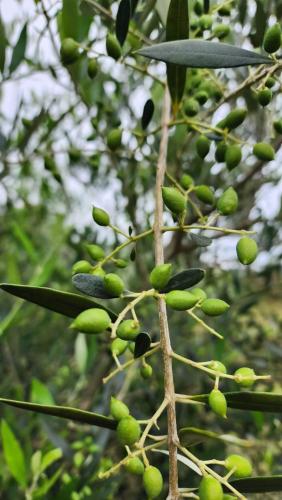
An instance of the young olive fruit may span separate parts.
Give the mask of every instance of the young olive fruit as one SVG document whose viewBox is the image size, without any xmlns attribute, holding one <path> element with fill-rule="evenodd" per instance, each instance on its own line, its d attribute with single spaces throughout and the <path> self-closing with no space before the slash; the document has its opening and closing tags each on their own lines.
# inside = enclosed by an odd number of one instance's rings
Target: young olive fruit
<svg viewBox="0 0 282 500">
<path fill-rule="evenodd" d="M 244 265 L 248 265 L 252 264 L 255 260 L 258 254 L 258 249 L 256 241 L 248 237 L 242 237 L 238 242 L 236 248 L 237 255 L 240 262 Z"/>
<path fill-rule="evenodd" d="M 200 103 L 198 104 L 203 105 L 207 102 L 209 97 L 207 92 L 204 90 L 200 90 L 195 93 L 195 99 Z"/>
<path fill-rule="evenodd" d="M 215 159 L 218 163 L 222 163 L 225 162 L 225 157 L 227 146 L 227 144 L 223 141 L 222 141 L 218 143 L 215 152 Z"/>
<path fill-rule="evenodd" d="M 110 412 L 111 414 L 114 419 L 119 421 L 124 418 L 128 416 L 129 416 L 129 409 L 126 404 L 119 400 L 113 397 L 111 397 L 110 406 Z"/>
<path fill-rule="evenodd" d="M 195 116 L 199 112 L 200 108 L 198 100 L 197 100 L 194 98 L 188 98 L 184 103 L 184 112 L 187 116 L 191 117 Z"/>
<path fill-rule="evenodd" d="M 107 136 L 107 145 L 110 150 L 114 152 L 115 151 L 121 146 L 122 142 L 122 130 L 118 128 L 117 128 L 110 130 Z"/>
<path fill-rule="evenodd" d="M 143 462 L 137 457 L 131 457 L 133 458 L 129 458 L 127 462 L 125 463 L 125 467 L 126 471 L 132 474 L 137 475 L 143 475 L 144 473 L 145 468 Z"/>
<path fill-rule="evenodd" d="M 150 500 L 155 498 L 159 496 L 162 491 L 163 487 L 163 478 L 161 473 L 158 468 L 157 468 L 153 466 L 147 466 L 143 475 L 143 485 L 147 495 Z"/>
<path fill-rule="evenodd" d="M 118 338 L 115 338 L 112 343 L 111 346 L 111 351 L 113 355 L 119 356 L 123 354 L 126 350 L 128 346 L 128 341 Z"/>
<path fill-rule="evenodd" d="M 169 292 L 165 295 L 165 298 L 166 304 L 174 310 L 183 311 L 187 310 L 191 308 L 197 303 L 198 299 L 192 293 L 188 291 L 178 290 L 174 290 Z"/>
<path fill-rule="evenodd" d="M 246 108 L 237 108 L 233 110 L 222 120 L 221 124 L 222 124 L 221 128 L 227 128 L 228 130 L 232 130 L 236 128 L 242 124 L 246 118 L 248 112 Z"/>
<path fill-rule="evenodd" d="M 104 287 L 107 292 L 113 297 L 119 297 L 122 293 L 124 290 L 124 285 L 123 281 L 118 275 L 113 273 L 109 273 L 104 276 Z"/>
<path fill-rule="evenodd" d="M 273 53 L 278 51 L 280 49 L 281 43 L 281 28 L 279 23 L 276 23 L 266 31 L 263 42 L 263 46 L 265 51 L 269 53 Z"/>
<path fill-rule="evenodd" d="M 197 138 L 196 143 L 196 149 L 197 153 L 201 159 L 203 159 L 208 155 L 210 148 L 210 141 L 205 135 L 201 135 Z"/>
<path fill-rule="evenodd" d="M 72 268 L 72 274 L 84 273 L 88 273 L 92 270 L 92 266 L 88 261 L 84 260 L 80 260 L 75 263 Z"/>
<path fill-rule="evenodd" d="M 140 369 L 140 373 L 143 379 L 148 379 L 152 376 L 153 372 L 152 366 L 146 363 L 146 364 L 141 367 Z"/>
<path fill-rule="evenodd" d="M 134 320 L 123 320 L 119 325 L 117 329 L 117 336 L 122 339 L 125 340 L 134 341 L 136 338 L 139 332 L 139 323 Z"/>
<path fill-rule="evenodd" d="M 182 188 L 186 190 L 190 188 L 194 183 L 193 178 L 191 176 L 187 174 L 183 174 L 180 180 L 180 184 Z"/>
<path fill-rule="evenodd" d="M 119 258 L 121 259 L 116 259 L 115 262 L 116 267 L 120 268 L 122 269 L 127 267 L 129 263 L 127 260 L 123 259 Z"/>
<path fill-rule="evenodd" d="M 205 299 L 200 306 L 202 311 L 207 315 L 210 316 L 218 316 L 222 314 L 230 308 L 229 304 L 224 301 L 220 299 L 215 299 L 209 298 L 211 299 Z"/>
<path fill-rule="evenodd" d="M 228 494 L 224 494 L 223 496 L 223 500 L 233 500 L 236 498 L 232 495 Z"/>
<path fill-rule="evenodd" d="M 203 13 L 203 5 L 201 1 L 200 0 L 196 0 L 195 4 L 194 5 L 194 11 L 197 16 L 201 16 Z"/>
<path fill-rule="evenodd" d="M 237 145 L 228 145 L 226 149 L 225 156 L 225 162 L 228 169 L 231 170 L 238 166 L 242 159 L 242 155 L 241 148 Z"/>
<path fill-rule="evenodd" d="M 98 225 L 107 227 L 110 223 L 110 218 L 108 213 L 104 210 L 100 208 L 94 206 L 92 210 L 92 215 L 93 219 Z"/>
<path fill-rule="evenodd" d="M 221 417 L 226 418 L 227 408 L 227 404 L 226 399 L 224 395 L 221 391 L 217 389 L 214 389 L 210 392 L 208 400 L 210 408 L 214 411 L 214 413 Z"/>
<path fill-rule="evenodd" d="M 190 293 L 194 295 L 197 299 L 197 301 L 201 300 L 201 301 L 206 299 L 207 297 L 207 296 L 206 292 L 202 289 L 197 287 L 190 291 Z"/>
<path fill-rule="evenodd" d="M 255 144 L 253 148 L 253 154 L 259 159 L 263 161 L 270 161 L 274 160 L 275 156 L 275 152 L 273 148 L 270 144 L 262 142 Z"/>
<path fill-rule="evenodd" d="M 130 341 L 129 344 L 129 349 L 132 354 L 134 354 L 135 350 L 135 343 L 134 341 Z"/>
<path fill-rule="evenodd" d="M 198 490 L 200 500 L 222 500 L 223 498 L 223 492 L 221 484 L 217 479 L 212 476 L 208 475 L 207 475 L 202 478 L 202 479 L 200 483 L 199 492 Z"/>
<path fill-rule="evenodd" d="M 240 455 L 235 454 L 228 456 L 225 461 L 225 466 L 228 471 L 235 469 L 233 475 L 237 478 L 243 478 L 251 476 L 252 472 L 252 465 L 250 461 L 241 455 Z"/>
<path fill-rule="evenodd" d="M 105 310 L 97 308 L 92 308 L 84 311 L 79 314 L 72 323 L 69 327 L 83 333 L 96 334 L 101 333 L 108 328 L 111 324 L 111 318 Z"/>
<path fill-rule="evenodd" d="M 234 187 L 229 187 L 220 197 L 217 202 L 217 208 L 220 214 L 225 215 L 230 215 L 234 213 L 237 210 L 238 206 L 238 196 L 236 192 L 233 188 Z"/>
<path fill-rule="evenodd" d="M 219 39 L 220 40 L 226 38 L 230 33 L 230 28 L 228 25 L 224 24 L 219 24 L 213 28 L 213 35 Z"/>
<path fill-rule="evenodd" d="M 106 273 L 103 268 L 99 267 L 95 268 L 90 271 L 90 274 L 104 278 L 102 277 L 104 277 Z"/>
<path fill-rule="evenodd" d="M 237 383 L 241 386 L 245 388 L 249 388 L 252 387 L 255 382 L 255 373 L 253 369 L 247 367 L 244 367 L 237 369 L 235 373 L 234 372 L 235 382 Z"/>
<path fill-rule="evenodd" d="M 221 362 L 216 360 L 212 360 L 208 367 L 216 372 L 220 372 L 221 373 L 226 374 L 227 372 L 225 365 Z"/>
<path fill-rule="evenodd" d="M 161 265 L 157 265 L 151 272 L 150 275 L 149 280 L 154 289 L 159 290 L 163 289 L 165 287 L 169 280 L 171 276 L 172 266 L 172 264 L 159 264 Z"/>
<path fill-rule="evenodd" d="M 72 64 L 78 60 L 79 56 L 79 45 L 74 39 L 70 38 L 65 38 L 62 42 L 60 53 L 63 64 L 68 65 Z"/>
<path fill-rule="evenodd" d="M 115 60 L 116 60 L 120 59 L 121 55 L 122 52 L 121 47 L 115 35 L 108 33 L 106 40 L 106 48 L 107 54 Z"/>
<path fill-rule="evenodd" d="M 282 134 L 282 119 L 278 120 L 277 120 L 273 122 L 273 126 L 275 131 L 279 134 Z"/>
<path fill-rule="evenodd" d="M 211 205 L 213 205 L 215 200 L 213 191 L 212 190 L 209 186 L 205 185 L 200 185 L 195 188 L 195 193 L 198 199 L 204 203 Z"/>
<path fill-rule="evenodd" d="M 276 81 L 274 77 L 268 77 L 268 78 L 265 83 L 265 85 L 267 88 L 271 88 L 275 85 Z"/>
<path fill-rule="evenodd" d="M 165 206 L 175 214 L 179 215 L 183 213 L 185 211 L 186 207 L 186 198 L 176 188 L 172 187 L 163 187 L 162 190 L 162 195 Z"/>
<path fill-rule="evenodd" d="M 260 90 L 257 95 L 258 101 L 263 107 L 267 106 L 271 101 L 273 96 L 272 92 L 269 88 L 265 88 L 261 90 Z"/>
<path fill-rule="evenodd" d="M 139 440 L 141 433 L 141 429 L 139 424 L 137 420 L 131 416 L 126 416 L 119 421 L 117 428 L 117 435 L 119 442 L 123 445 L 131 446 Z"/>
<path fill-rule="evenodd" d="M 213 21 L 211 16 L 207 14 L 203 14 L 200 18 L 199 20 L 199 24 L 200 28 L 204 31 L 205 30 L 209 30 L 212 26 Z"/>
<path fill-rule="evenodd" d="M 224 5 L 218 10 L 218 14 L 221 16 L 230 16 L 231 12 L 231 6 L 229 5 Z"/>
<path fill-rule="evenodd" d="M 98 59 L 92 58 L 88 60 L 87 72 L 89 77 L 89 78 L 94 79 L 96 76 L 98 72 L 98 65 L 97 60 Z"/>
<path fill-rule="evenodd" d="M 89 244 L 85 246 L 88 253 L 92 259 L 97 261 L 101 260 L 105 257 L 105 253 L 102 247 L 98 245 L 94 244 Z"/>
</svg>

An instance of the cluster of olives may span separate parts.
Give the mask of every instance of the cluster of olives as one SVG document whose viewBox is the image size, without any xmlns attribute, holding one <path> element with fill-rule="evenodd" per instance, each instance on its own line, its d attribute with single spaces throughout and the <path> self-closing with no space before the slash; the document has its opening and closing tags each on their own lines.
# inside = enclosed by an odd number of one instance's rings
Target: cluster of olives
<svg viewBox="0 0 282 500">
<path fill-rule="evenodd" d="M 194 36 L 202 36 L 203 32 L 207 30 L 211 31 L 212 36 L 217 38 L 221 40 L 227 37 L 230 33 L 230 24 L 219 23 L 213 27 L 214 17 L 209 14 L 209 7 L 207 10 L 205 4 L 202 0 L 198 0 L 194 3 L 194 7 L 193 9 L 196 16 L 192 19 L 191 24 L 191 28 L 194 32 Z M 231 2 L 228 5 L 220 7 L 218 11 L 219 16 L 225 17 L 230 16 L 232 7 Z"/>
</svg>

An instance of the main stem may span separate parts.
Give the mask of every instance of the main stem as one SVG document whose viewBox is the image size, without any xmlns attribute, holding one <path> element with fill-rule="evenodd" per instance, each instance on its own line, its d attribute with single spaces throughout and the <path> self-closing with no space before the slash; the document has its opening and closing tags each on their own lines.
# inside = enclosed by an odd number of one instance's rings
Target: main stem
<svg viewBox="0 0 282 500">
<path fill-rule="evenodd" d="M 172 353 L 165 300 L 159 297 L 158 302 L 160 337 L 160 344 L 163 358 L 165 397 L 167 401 L 168 435 L 169 462 L 169 500 L 179 500 L 178 482 L 177 451 L 178 440 L 176 416 L 176 403 L 172 362 Z M 163 214 L 162 188 L 165 176 L 167 161 L 167 155 L 169 132 L 170 108 L 171 103 L 168 90 L 166 87 L 164 99 L 161 132 L 162 130 L 157 168 L 155 197 L 156 201 L 155 210 L 154 233 L 155 259 L 155 264 L 159 265 L 164 263 L 164 250 L 162 238 Z"/>
</svg>

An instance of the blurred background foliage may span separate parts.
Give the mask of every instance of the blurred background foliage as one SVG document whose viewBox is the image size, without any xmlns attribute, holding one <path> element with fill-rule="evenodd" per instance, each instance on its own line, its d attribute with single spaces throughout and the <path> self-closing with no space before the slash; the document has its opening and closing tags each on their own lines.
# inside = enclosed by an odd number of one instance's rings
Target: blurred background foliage
<svg viewBox="0 0 282 500">
<path fill-rule="evenodd" d="M 114 222 L 126 231 L 129 225 L 138 233 L 152 221 L 154 175 L 159 137 L 151 132 L 160 125 L 162 87 L 165 71 L 163 64 L 149 65 L 129 54 L 143 44 L 142 40 L 163 41 L 167 1 L 137 1 L 120 64 L 105 56 L 105 39 L 108 31 L 113 32 L 118 2 L 65 0 L 2 0 L 0 28 L 0 225 L 1 243 L 0 278 L 2 282 L 33 284 L 71 290 L 71 270 L 74 262 L 86 258 L 84 243 L 98 241 L 108 252 L 116 242 L 111 233 L 96 227 L 91 220 L 92 203 L 108 209 Z M 237 228 L 245 227 L 257 229 L 260 254 L 256 264 L 245 272 L 235 260 L 235 239 L 216 236 L 210 248 L 199 247 L 183 233 L 166 239 L 166 254 L 176 269 L 201 266 L 207 269 L 204 287 L 211 296 L 216 295 L 233 304 L 230 313 L 213 323 L 224 335 L 225 341 L 208 340 L 201 328 L 183 320 L 179 314 L 169 315 L 174 348 L 193 359 L 217 359 L 223 361 L 231 372 L 246 363 L 258 371 L 272 374 L 272 383 L 258 383 L 258 390 L 282 391 L 281 362 L 281 253 L 281 136 L 274 136 L 272 121 L 281 118 L 281 80 L 278 76 L 275 83 L 276 97 L 269 108 L 259 107 L 254 90 L 248 88 L 220 106 L 222 96 L 235 89 L 246 78 L 248 69 L 216 71 L 216 78 L 206 71 L 188 71 L 186 96 L 193 95 L 195 78 L 203 90 L 206 79 L 214 82 L 208 101 L 200 112 L 208 114 L 216 106 L 212 119 L 215 124 L 234 106 L 247 106 L 249 116 L 242 126 L 242 135 L 249 143 L 271 138 L 277 149 L 276 161 L 267 166 L 248 157 L 248 145 L 242 147 L 243 159 L 239 167 L 230 172 L 214 161 L 214 145 L 204 162 L 195 153 L 195 135 L 184 126 L 171 129 L 169 169 L 178 180 L 184 172 L 192 175 L 198 183 L 212 185 L 218 192 L 229 185 L 236 187 L 240 201 L 239 210 L 227 224 Z M 162 380 L 158 357 L 153 361 L 154 375 L 148 384 L 130 369 L 103 388 L 102 379 L 113 364 L 106 341 L 75 334 L 68 329 L 69 322 L 64 318 L 1 293 L 0 312 L 1 396 L 46 403 L 58 403 L 108 414 L 110 394 L 123 395 L 136 417 L 146 418 L 154 412 L 156 401 L 161 400 Z M 98 481 L 97 473 L 119 458 L 120 452 L 112 432 L 30 414 L 1 407 L 2 450 L 0 454 L 0 498 L 106 499 L 142 499 L 143 494 L 138 480 L 119 475 L 107 481 Z M 258 474 L 282 473 L 280 416 L 230 411 L 231 418 L 222 424 L 210 412 L 184 406 L 179 409 L 179 426 L 196 425 L 222 432 L 233 432 L 255 443 L 248 450 Z M 266 27 L 282 14 L 282 1 L 273 0 L 226 2 L 230 10 L 228 17 L 213 15 L 213 22 L 231 25 L 226 41 L 249 48 L 261 46 Z M 152 242 L 150 237 L 136 246 L 136 261 L 120 272 L 129 289 L 142 289 L 148 283 L 148 272 L 153 266 Z M 60 43 L 65 36 L 74 38 L 97 57 L 99 68 L 94 81 L 87 76 L 87 58 L 84 54 L 78 62 L 66 68 L 60 61 Z M 208 391 L 211 384 L 204 378 L 176 364 L 177 393 L 199 393 Z M 155 113 L 145 141 L 142 135 L 140 120 L 145 102 L 150 96 L 155 102 Z M 123 130 L 123 146 L 116 152 L 109 151 L 106 141 L 107 131 L 120 126 Z M 158 333 L 154 309 L 147 305 L 139 310 L 146 330 Z M 212 441 L 197 446 L 199 456 L 222 457 L 222 447 Z M 192 35 L 213 38 L 211 30 L 199 31 L 198 17 L 193 10 L 196 2 L 190 1 Z M 155 462 L 166 471 L 166 457 L 156 453 Z M 13 452 L 14 465 L 8 461 L 5 443 Z M 188 471 L 180 466 L 180 478 L 185 479 Z M 225 452 L 238 451 L 238 446 L 228 445 Z M 132 69 L 137 64 L 142 71 Z M 235 388 L 227 383 L 225 389 Z"/>
</svg>

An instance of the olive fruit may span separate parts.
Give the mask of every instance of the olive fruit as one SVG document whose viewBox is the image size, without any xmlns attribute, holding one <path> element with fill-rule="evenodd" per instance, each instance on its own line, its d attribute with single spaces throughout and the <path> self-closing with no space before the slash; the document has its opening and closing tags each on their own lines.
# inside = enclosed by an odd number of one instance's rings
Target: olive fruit
<svg viewBox="0 0 282 500">
<path fill-rule="evenodd" d="M 205 104 L 208 100 L 209 97 L 207 92 L 204 90 L 200 90 L 195 93 L 195 98 L 201 105 Z"/>
<path fill-rule="evenodd" d="M 215 151 L 215 158 L 218 163 L 222 163 L 225 162 L 225 157 L 227 146 L 227 144 L 223 141 L 222 141 L 218 143 L 218 144 Z"/>
<path fill-rule="evenodd" d="M 121 145 L 122 141 L 122 130 L 118 128 L 117 128 L 110 130 L 107 136 L 107 144 L 108 148 L 112 151 L 116 151 Z"/>
<path fill-rule="evenodd" d="M 121 47 L 115 35 L 108 33 L 106 40 L 106 50 L 108 55 L 114 59 L 117 60 L 121 57 L 122 50 L 121 52 Z"/>
<path fill-rule="evenodd" d="M 126 404 L 119 400 L 113 397 L 111 397 L 110 408 L 110 412 L 111 414 L 114 419 L 119 421 L 124 418 L 128 416 L 129 416 L 129 409 Z"/>
<path fill-rule="evenodd" d="M 198 137 L 196 141 L 196 150 L 200 158 L 203 159 L 208 155 L 210 148 L 210 140 L 204 135 L 202 135 Z"/>
<path fill-rule="evenodd" d="M 163 187 L 162 190 L 162 195 L 164 203 L 168 209 L 172 212 L 176 214 L 181 214 L 185 211 L 186 205 L 186 199 L 176 188 L 172 187 Z"/>
<path fill-rule="evenodd" d="M 93 219 L 98 225 L 103 226 L 108 226 L 110 223 L 110 218 L 108 214 L 105 210 L 102 209 L 97 207 L 93 207 L 92 211 L 92 215 Z"/>
<path fill-rule="evenodd" d="M 210 392 L 208 400 L 210 408 L 214 411 L 214 413 L 221 417 L 226 418 L 227 408 L 227 404 L 226 399 L 223 393 L 218 389 L 214 389 Z"/>
<path fill-rule="evenodd" d="M 205 476 L 204 476 L 200 483 L 199 492 L 198 490 L 200 500 L 222 500 L 223 498 L 223 492 L 221 484 L 217 479 L 212 476 L 208 475 L 207 475 Z"/>
<path fill-rule="evenodd" d="M 198 299 L 191 292 L 187 291 L 177 290 L 173 290 L 166 294 L 165 297 L 166 304 L 172 308 L 172 309 L 181 311 L 190 309 L 191 308 L 197 303 Z"/>
<path fill-rule="evenodd" d="M 97 308 L 92 308 L 84 311 L 79 314 L 75 319 L 70 326 L 72 328 L 83 333 L 94 334 L 102 333 L 105 330 L 111 325 L 111 318 L 105 310 Z"/>
<path fill-rule="evenodd" d="M 145 468 L 143 462 L 137 457 L 131 457 L 133 458 L 129 458 L 125 464 L 125 467 L 126 471 L 132 474 L 139 475 L 143 475 Z"/>
<path fill-rule="evenodd" d="M 187 116 L 191 117 L 196 116 L 200 109 L 199 104 L 199 102 L 194 98 L 188 98 L 184 103 L 184 112 Z"/>
<path fill-rule="evenodd" d="M 96 267 L 90 271 L 91 274 L 97 276 L 102 277 L 102 279 L 105 275 L 106 274 L 103 268 L 100 267 Z"/>
<path fill-rule="evenodd" d="M 108 293 L 113 297 L 119 297 L 122 293 L 124 290 L 124 285 L 123 281 L 118 275 L 113 273 L 109 273 L 104 276 L 104 287 L 107 292 Z"/>
<path fill-rule="evenodd" d="M 269 53 L 273 53 L 279 50 L 281 45 L 281 28 L 279 24 L 280 23 L 276 23 L 266 31 L 263 42 L 263 46 L 265 51 Z"/>
<path fill-rule="evenodd" d="M 149 499 L 153 499 L 159 496 L 162 491 L 163 487 L 163 478 L 161 473 L 158 468 L 157 468 L 153 466 L 147 466 L 143 475 L 143 485 L 147 495 Z"/>
<path fill-rule="evenodd" d="M 252 264 L 255 260 L 258 254 L 258 249 L 256 241 L 248 237 L 242 237 L 238 242 L 236 248 L 237 255 L 240 262 L 244 265 L 248 265 Z"/>
<path fill-rule="evenodd" d="M 126 416 L 119 421 L 117 428 L 117 436 L 120 443 L 124 445 L 131 446 L 139 440 L 141 434 L 141 430 L 140 426 L 138 422 L 134 417 L 130 416 Z"/>
<path fill-rule="evenodd" d="M 159 290 L 163 289 L 166 285 L 168 282 L 170 278 L 172 269 L 172 265 L 170 264 L 160 264 L 153 269 L 150 274 L 149 280 L 154 289 Z"/>
<path fill-rule="evenodd" d="M 203 14 L 203 5 L 201 1 L 200 0 L 196 0 L 194 7 L 194 11 L 197 16 L 199 16 Z"/>
<path fill-rule="evenodd" d="M 192 289 L 190 293 L 194 295 L 197 299 L 197 301 L 201 300 L 201 301 L 206 299 L 207 297 L 207 295 L 205 291 L 200 288 L 197 287 L 197 288 Z"/>
<path fill-rule="evenodd" d="M 152 366 L 146 363 L 140 369 L 140 373 L 143 379 L 148 379 L 152 376 L 153 372 Z"/>
<path fill-rule="evenodd" d="M 231 306 L 224 301 L 220 299 L 215 299 L 209 298 L 211 299 L 205 299 L 200 306 L 202 311 L 207 315 L 210 316 L 217 316 L 222 314 Z"/>
<path fill-rule="evenodd" d="M 231 12 L 231 6 L 229 5 L 224 5 L 218 9 L 218 14 L 221 16 L 230 16 Z"/>
<path fill-rule="evenodd" d="M 221 373 L 226 374 L 227 372 L 225 365 L 221 362 L 216 360 L 212 360 L 208 367 L 216 372 L 220 372 Z"/>
<path fill-rule="evenodd" d="M 228 130 L 232 130 L 236 128 L 242 124 L 246 118 L 248 113 L 246 108 L 237 108 L 233 110 L 222 120 L 222 127 L 220 128 L 227 128 Z"/>
<path fill-rule="evenodd" d="M 236 384 L 237 383 L 241 386 L 245 388 L 247 388 L 252 387 L 255 381 L 255 373 L 253 369 L 246 367 L 241 367 L 243 368 L 239 368 L 234 374 Z"/>
<path fill-rule="evenodd" d="M 128 346 L 128 341 L 118 338 L 115 338 L 112 343 L 111 346 L 111 351 L 113 355 L 119 356 L 123 354 L 127 348 Z M 135 347 L 135 344 L 134 345 Z"/>
<path fill-rule="evenodd" d="M 275 131 L 279 134 L 282 134 L 282 119 L 278 120 L 277 120 L 273 122 L 273 126 Z"/>
<path fill-rule="evenodd" d="M 72 274 L 84 273 L 88 273 L 91 271 L 92 267 L 92 266 L 88 261 L 84 260 L 80 260 L 75 263 L 72 268 Z"/>
<path fill-rule="evenodd" d="M 98 72 L 98 67 L 97 60 L 94 58 L 92 58 L 88 60 L 88 63 L 87 70 L 89 78 L 94 79 L 96 76 Z"/>
<path fill-rule="evenodd" d="M 194 182 L 192 177 L 191 176 L 187 174 L 183 174 L 180 180 L 180 184 L 182 188 L 186 190 L 190 188 L 192 186 Z"/>
<path fill-rule="evenodd" d="M 274 160 L 275 156 L 275 152 L 273 148 L 270 144 L 262 142 L 255 144 L 253 148 L 253 154 L 259 159 L 265 161 L 270 161 Z"/>
<path fill-rule="evenodd" d="M 202 30 L 208 30 L 212 27 L 212 23 L 213 21 L 211 16 L 206 14 L 205 14 L 201 16 L 199 20 L 199 25 Z"/>
<path fill-rule="evenodd" d="M 128 265 L 128 261 L 124 259 L 123 259 L 119 258 L 121 259 L 116 259 L 115 262 L 116 267 L 121 268 L 122 268 L 122 269 L 127 267 Z"/>
<path fill-rule="evenodd" d="M 133 341 L 137 336 L 139 332 L 139 323 L 134 320 L 123 320 L 119 325 L 117 329 L 117 336 L 122 339 L 124 340 L 128 340 Z"/>
<path fill-rule="evenodd" d="M 217 208 L 221 215 L 230 215 L 234 213 L 237 210 L 238 206 L 238 196 L 236 192 L 233 188 L 234 187 L 229 187 L 220 197 L 217 202 Z"/>
<path fill-rule="evenodd" d="M 268 77 L 268 78 L 265 83 L 265 84 L 267 88 L 271 88 L 275 85 L 276 81 L 274 77 Z"/>
<path fill-rule="evenodd" d="M 90 245 L 86 245 L 86 249 L 91 258 L 98 261 L 103 259 L 105 255 L 103 248 L 98 245 L 94 244 L 88 244 Z"/>
<path fill-rule="evenodd" d="M 237 166 L 241 162 L 242 156 L 241 148 L 237 145 L 228 145 L 226 149 L 225 156 L 225 162 L 227 166 L 228 169 L 231 170 Z"/>
<path fill-rule="evenodd" d="M 198 199 L 204 203 L 208 204 L 213 205 L 215 199 L 214 198 L 214 194 L 212 190 L 209 186 L 205 185 L 200 185 L 195 188 L 195 193 Z"/>
<path fill-rule="evenodd" d="M 271 90 L 268 88 L 264 88 L 258 92 L 257 99 L 258 97 L 258 102 L 264 107 L 268 105 L 271 101 L 273 95 Z"/>
<path fill-rule="evenodd" d="M 79 45 L 74 39 L 70 38 L 65 38 L 62 42 L 60 53 L 63 64 L 68 65 L 69 65 L 75 62 L 79 57 Z"/>
<path fill-rule="evenodd" d="M 235 454 L 228 456 L 225 461 L 225 466 L 228 471 L 230 471 L 234 469 L 234 474 L 233 472 L 234 477 L 239 478 L 243 478 L 251 476 L 252 472 L 252 465 L 250 461 L 244 457 L 236 454 Z"/>
<path fill-rule="evenodd" d="M 236 498 L 232 495 L 228 494 L 224 494 L 223 496 L 223 500 L 233 500 Z"/>
<path fill-rule="evenodd" d="M 213 28 L 213 35 L 220 39 L 220 40 L 225 38 L 229 35 L 230 31 L 230 27 L 228 25 L 224 24 L 219 24 Z"/>
</svg>

